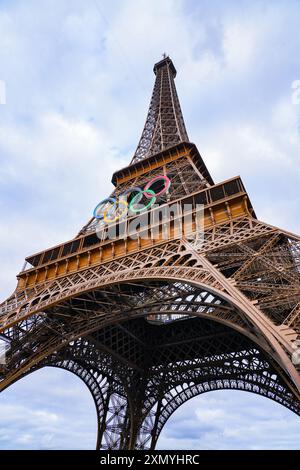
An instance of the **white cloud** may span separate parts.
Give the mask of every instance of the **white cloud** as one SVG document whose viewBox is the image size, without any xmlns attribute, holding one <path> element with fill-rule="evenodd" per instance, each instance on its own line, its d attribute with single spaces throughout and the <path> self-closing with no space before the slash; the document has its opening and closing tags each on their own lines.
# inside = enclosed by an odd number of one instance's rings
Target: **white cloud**
<svg viewBox="0 0 300 470">
<path fill-rule="evenodd" d="M 83 121 L 73 120 L 53 112 L 39 117 L 33 128 L 24 128 L 17 126 L 3 128 L 3 132 L 0 138 L 0 147 L 3 158 L 3 164 L 0 170 L 0 179 L 3 188 L 7 187 L 7 194 L 3 190 L 2 216 L 6 222 L 0 226 L 0 241 L 3 252 L 2 268 L 0 275 L 3 281 L 1 291 L 3 296 L 10 294 L 15 284 L 15 275 L 21 268 L 25 256 L 61 242 L 73 237 L 92 215 L 93 208 L 99 201 L 110 193 L 113 187 L 108 176 L 121 166 L 125 166 L 126 161 L 118 156 L 116 151 L 112 148 L 108 137 L 93 125 Z"/>
<path fill-rule="evenodd" d="M 52 368 L 46 368 L 22 379 L 22 380 L 1 394 L 0 409 L 1 420 L 0 427 L 0 449 L 11 449 L 15 448 L 22 449 L 30 448 L 37 449 L 70 449 L 74 448 L 93 449 L 96 441 L 96 415 L 93 400 L 87 388 L 82 381 L 70 373 Z M 58 393 L 58 389 L 63 389 L 69 393 Z"/>
<path fill-rule="evenodd" d="M 201 422 L 205 423 L 209 423 L 216 420 L 222 419 L 224 416 L 224 411 L 220 409 L 204 409 L 204 407 L 200 407 L 202 408 L 197 408 L 195 412 L 197 419 Z"/>
<path fill-rule="evenodd" d="M 162 432 L 158 444 L 158 448 L 165 449 L 272 449 L 298 448 L 300 433 L 300 427 L 299 418 L 291 412 L 274 403 L 268 399 L 248 393 L 236 391 L 218 391 L 192 399 L 180 407 L 170 418 Z"/>
</svg>

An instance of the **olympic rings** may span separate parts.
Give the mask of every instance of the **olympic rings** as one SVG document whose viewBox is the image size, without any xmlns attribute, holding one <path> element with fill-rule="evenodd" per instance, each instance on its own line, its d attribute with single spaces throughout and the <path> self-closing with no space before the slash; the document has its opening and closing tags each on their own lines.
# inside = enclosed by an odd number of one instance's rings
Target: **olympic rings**
<svg viewBox="0 0 300 470">
<path fill-rule="evenodd" d="M 118 197 L 118 201 L 115 197 L 109 197 L 101 201 L 95 208 L 93 212 L 93 217 L 100 220 L 104 219 L 105 223 L 111 223 L 115 222 L 125 215 L 128 210 L 135 214 L 143 212 L 150 208 L 154 204 L 158 197 L 168 191 L 171 184 L 170 179 L 165 175 L 158 175 L 150 180 L 145 186 L 144 189 L 137 187 L 133 187 L 128 189 Z M 164 181 L 164 186 L 157 194 L 153 189 L 149 189 L 156 183 L 156 182 Z M 151 200 L 142 208 L 137 207 L 142 199 L 144 197 Z M 116 215 L 112 218 L 109 217 L 110 214 L 117 214 L 118 208 L 122 203 L 124 207 L 120 214 Z M 127 200 L 133 192 L 137 192 L 130 201 L 128 204 Z"/>
</svg>

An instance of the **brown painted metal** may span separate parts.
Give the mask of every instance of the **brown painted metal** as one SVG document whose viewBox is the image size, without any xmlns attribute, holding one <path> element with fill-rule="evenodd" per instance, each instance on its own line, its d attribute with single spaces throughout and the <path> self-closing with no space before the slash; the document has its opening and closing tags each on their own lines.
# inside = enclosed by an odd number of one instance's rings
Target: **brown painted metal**
<svg viewBox="0 0 300 470">
<path fill-rule="evenodd" d="M 188 136 L 186 130 L 174 81 L 176 74 L 176 70 L 170 58 L 168 57 L 154 65 L 154 71 L 156 78 L 153 92 L 145 125 L 138 145 L 131 163 L 134 163 L 174 146 L 182 142 L 188 142 Z"/>
<path fill-rule="evenodd" d="M 183 204 L 189 202 L 194 212 L 197 203 L 204 204 L 204 240 L 200 239 L 195 222 L 186 225 L 183 219 L 184 234 L 178 232 L 171 220 L 167 235 L 164 224 L 157 223 L 155 234 L 147 239 L 129 234 L 127 221 L 123 232 L 114 240 L 99 239 L 95 234 L 98 221 L 92 218 L 73 240 L 28 257 L 26 266 L 18 275 L 18 285 L 13 295 L 0 305 L 0 332 L 10 344 L 7 364 L 1 368 L 1 390 L 38 368 L 48 365 L 67 369 L 81 377 L 90 389 L 96 405 L 98 420 L 97 448 L 117 449 L 154 448 L 163 426 L 174 411 L 187 400 L 201 393 L 221 389 L 238 389 L 260 394 L 276 401 L 300 415 L 300 372 L 292 360 L 296 340 L 300 332 L 300 237 L 257 220 L 249 198 L 240 178 L 236 177 L 218 184 L 214 183 L 197 149 L 188 140 L 174 84 L 175 69 L 169 57 L 155 65 L 156 81 L 146 124 L 132 163 L 113 175 L 114 197 L 135 186 L 143 187 L 148 180 L 160 174 L 168 175 L 172 182 L 169 193 L 158 201 L 162 207 L 175 203 L 178 210 L 176 217 L 181 218 Z"/>
</svg>

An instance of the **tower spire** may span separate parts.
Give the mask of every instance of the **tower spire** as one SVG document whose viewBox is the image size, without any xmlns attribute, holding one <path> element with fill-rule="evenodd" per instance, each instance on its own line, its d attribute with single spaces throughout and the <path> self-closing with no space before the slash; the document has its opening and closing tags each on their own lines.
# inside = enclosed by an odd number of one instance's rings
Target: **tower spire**
<svg viewBox="0 0 300 470">
<path fill-rule="evenodd" d="M 176 69 L 171 59 L 164 54 L 162 60 L 155 64 L 153 70 L 156 76 L 153 92 L 145 125 L 138 145 L 131 163 L 135 163 L 152 155 L 175 145 L 181 142 L 189 142 L 179 101 L 176 90 L 174 79 L 176 75 Z"/>
</svg>

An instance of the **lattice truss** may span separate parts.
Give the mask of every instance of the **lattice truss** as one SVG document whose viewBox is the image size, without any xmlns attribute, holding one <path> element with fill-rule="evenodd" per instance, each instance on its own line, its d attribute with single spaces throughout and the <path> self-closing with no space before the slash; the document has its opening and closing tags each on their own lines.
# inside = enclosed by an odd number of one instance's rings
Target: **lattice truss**
<svg viewBox="0 0 300 470">
<path fill-rule="evenodd" d="M 184 122 L 176 89 L 174 80 L 176 72 L 171 60 L 167 58 L 161 66 L 155 68 L 156 78 L 153 92 L 145 125 L 143 130 L 142 135 L 131 163 L 134 163 L 175 145 L 183 141 L 188 142 L 188 137 Z"/>
<path fill-rule="evenodd" d="M 300 311 L 300 278 L 299 274 L 300 260 L 300 244 L 298 238 L 292 238 L 278 229 L 267 235 L 255 238 L 247 243 L 238 243 L 228 249 L 214 250 L 208 253 L 208 258 L 226 277 L 234 280 L 236 286 L 270 318 L 275 325 L 286 325 L 292 328 L 298 333 L 300 333 L 299 315 Z"/>
<path fill-rule="evenodd" d="M 201 318 L 194 317 L 188 320 L 174 321 L 160 325 L 149 322 L 143 318 L 138 318 L 118 324 L 113 324 L 70 343 L 66 348 L 42 361 L 37 367 L 52 366 L 60 367 L 73 372 L 84 381 L 92 393 L 96 407 L 98 422 L 97 448 L 107 449 L 146 448 L 154 448 L 162 428 L 175 410 L 185 402 L 195 396 L 213 390 L 232 389 L 249 391 L 273 399 L 300 415 L 300 405 L 278 371 L 276 364 L 259 348 L 250 340 L 227 326 Z M 166 288 L 152 284 L 149 289 L 157 288 L 163 292 Z M 188 286 L 177 286 L 182 296 L 182 291 L 186 291 Z M 205 298 L 205 294 L 193 292 L 195 296 Z"/>
</svg>

